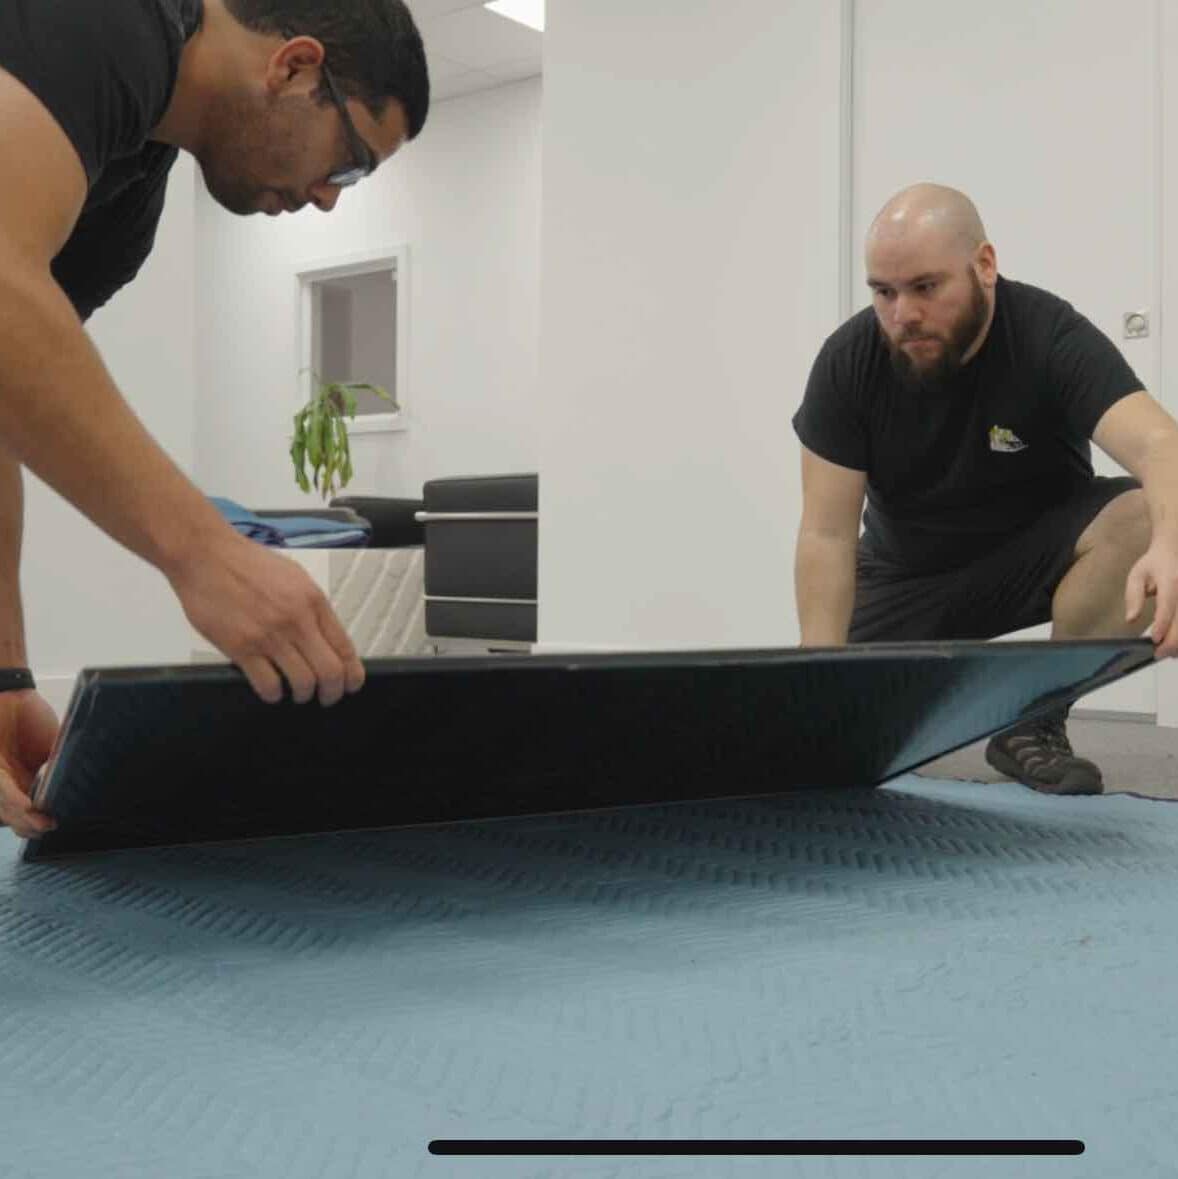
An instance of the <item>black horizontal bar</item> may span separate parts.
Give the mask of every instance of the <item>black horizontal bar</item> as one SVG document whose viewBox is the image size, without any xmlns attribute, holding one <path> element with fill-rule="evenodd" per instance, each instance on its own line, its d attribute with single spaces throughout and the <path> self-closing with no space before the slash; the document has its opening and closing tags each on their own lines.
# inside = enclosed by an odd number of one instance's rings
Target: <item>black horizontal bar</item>
<svg viewBox="0 0 1178 1179">
<path fill-rule="evenodd" d="M 1083 1141 L 1063 1139 L 785 1139 L 718 1140 L 646 1139 L 639 1140 L 505 1139 L 438 1139 L 429 1142 L 429 1152 L 434 1155 L 457 1156 L 597 1156 L 609 1155 L 674 1156 L 772 1155 L 787 1156 L 843 1155 L 866 1156 L 1059 1156 L 1083 1154 L 1085 1147 Z"/>
</svg>

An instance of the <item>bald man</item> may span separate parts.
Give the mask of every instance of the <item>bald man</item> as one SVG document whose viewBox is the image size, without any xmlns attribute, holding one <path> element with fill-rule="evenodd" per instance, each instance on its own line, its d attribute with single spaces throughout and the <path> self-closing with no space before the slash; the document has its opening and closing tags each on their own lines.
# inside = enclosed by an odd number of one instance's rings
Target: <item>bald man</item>
<svg viewBox="0 0 1178 1179">
<path fill-rule="evenodd" d="M 1149 626 L 1159 657 L 1178 653 L 1178 426 L 1147 392 L 1112 342 L 1065 301 L 1046 291 L 1002 277 L 976 208 L 965 194 L 941 186 L 919 185 L 895 195 L 874 220 L 866 241 L 866 269 L 874 302 L 833 333 L 817 357 L 794 426 L 802 444 L 803 512 L 794 567 L 803 646 L 878 641 L 986 639 L 1050 621 L 1053 639 L 1139 636 Z M 1104 787 L 1099 767 L 1072 751 L 1064 710 L 990 740 L 985 757 L 997 770 L 1038 790 L 1061 794 L 1099 793 Z M 1096 477 L 1091 462 L 1092 441 L 1129 473 L 1126 477 Z"/>
</svg>

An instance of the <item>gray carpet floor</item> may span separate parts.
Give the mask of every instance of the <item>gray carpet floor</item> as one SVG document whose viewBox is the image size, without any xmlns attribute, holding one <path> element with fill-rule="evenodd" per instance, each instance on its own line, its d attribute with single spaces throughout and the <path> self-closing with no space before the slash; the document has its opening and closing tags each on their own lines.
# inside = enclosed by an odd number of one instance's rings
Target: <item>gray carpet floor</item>
<svg viewBox="0 0 1178 1179">
<path fill-rule="evenodd" d="M 1130 793 L 1153 798 L 1178 799 L 1178 729 L 1164 728 L 1140 720 L 1095 718 L 1078 713 L 1069 720 L 1068 732 L 1077 754 L 1091 759 L 1102 768 L 1106 793 Z M 922 768 L 919 773 L 923 777 L 988 783 L 1006 780 L 985 762 L 983 752 L 986 742 L 982 741 L 939 759 Z"/>
</svg>

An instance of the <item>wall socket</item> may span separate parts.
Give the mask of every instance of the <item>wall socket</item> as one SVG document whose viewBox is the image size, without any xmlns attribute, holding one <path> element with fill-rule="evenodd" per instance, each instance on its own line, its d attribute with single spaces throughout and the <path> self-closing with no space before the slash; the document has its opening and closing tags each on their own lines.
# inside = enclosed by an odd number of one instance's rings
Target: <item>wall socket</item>
<svg viewBox="0 0 1178 1179">
<path fill-rule="evenodd" d="M 1125 339 L 1139 339 L 1148 337 L 1150 332 L 1149 312 L 1146 310 L 1123 313 L 1123 333 Z"/>
</svg>

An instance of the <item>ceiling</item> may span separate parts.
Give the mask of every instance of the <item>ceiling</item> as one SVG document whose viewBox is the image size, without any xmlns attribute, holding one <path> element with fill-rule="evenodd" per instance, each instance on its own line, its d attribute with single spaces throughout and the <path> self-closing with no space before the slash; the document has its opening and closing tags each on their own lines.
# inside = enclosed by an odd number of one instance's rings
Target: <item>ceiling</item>
<svg viewBox="0 0 1178 1179">
<path fill-rule="evenodd" d="M 430 71 L 432 99 L 440 100 L 487 89 L 541 74 L 543 34 L 526 26 L 486 10 L 481 0 L 407 0 L 424 39 Z"/>
</svg>

